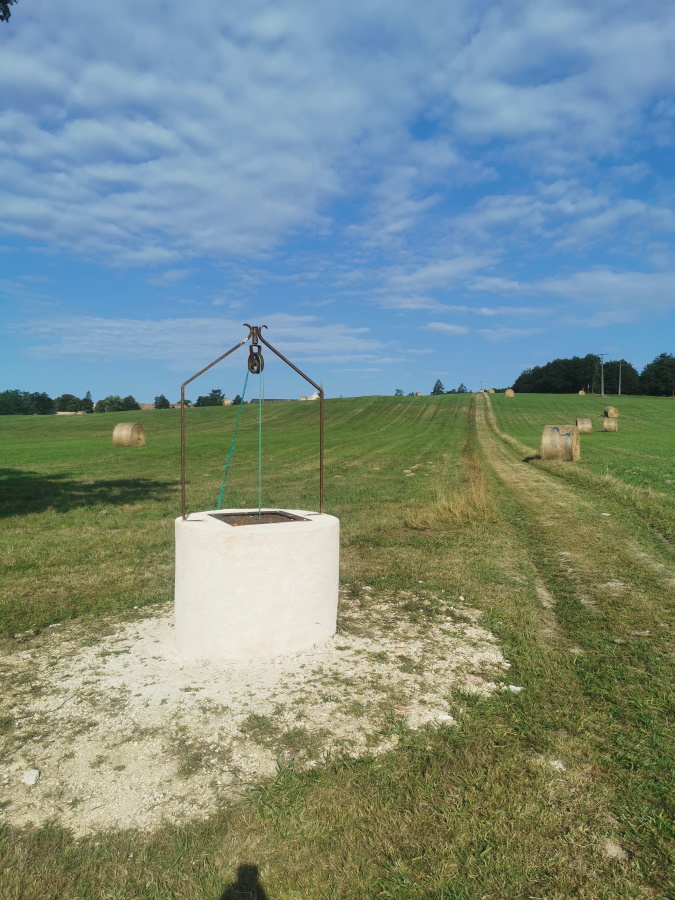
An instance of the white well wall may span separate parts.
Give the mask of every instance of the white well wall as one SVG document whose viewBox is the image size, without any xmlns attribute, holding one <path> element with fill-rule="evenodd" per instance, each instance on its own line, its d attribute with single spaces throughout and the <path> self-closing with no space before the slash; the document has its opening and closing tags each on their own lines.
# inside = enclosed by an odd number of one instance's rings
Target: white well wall
<svg viewBox="0 0 675 900">
<path fill-rule="evenodd" d="M 194 513 L 175 519 L 176 566 L 175 571 L 175 640 L 178 653 L 185 658 L 232 662 L 298 652 L 328 640 L 336 631 L 339 576 L 339 520 L 332 516 L 299 510 L 281 510 L 304 517 L 309 521 L 231 526 L 215 518 L 208 512 L 231 513 L 251 511 L 229 509 Z"/>
</svg>

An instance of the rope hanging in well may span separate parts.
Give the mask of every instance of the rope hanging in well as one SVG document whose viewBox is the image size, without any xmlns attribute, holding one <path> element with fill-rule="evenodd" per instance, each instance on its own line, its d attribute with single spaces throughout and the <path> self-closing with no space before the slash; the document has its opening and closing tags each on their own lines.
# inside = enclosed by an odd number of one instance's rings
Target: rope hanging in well
<svg viewBox="0 0 675 900">
<path fill-rule="evenodd" d="M 242 391 L 240 402 L 237 413 L 236 422 L 229 451 L 224 468 L 224 474 L 217 501 L 216 509 L 220 510 L 230 465 L 235 448 L 237 432 L 243 407 L 247 384 L 249 375 L 249 371 L 247 370 Z"/>
<path fill-rule="evenodd" d="M 258 415 L 258 519 L 261 518 L 262 478 L 262 413 L 264 389 L 263 384 L 263 372 L 261 368 L 259 375 L 259 392 Z"/>
</svg>

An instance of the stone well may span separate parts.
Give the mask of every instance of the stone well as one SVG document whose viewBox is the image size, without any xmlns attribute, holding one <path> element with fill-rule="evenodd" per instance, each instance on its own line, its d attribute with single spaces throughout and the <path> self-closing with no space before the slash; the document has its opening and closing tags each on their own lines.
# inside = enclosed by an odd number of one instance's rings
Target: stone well
<svg viewBox="0 0 675 900">
<path fill-rule="evenodd" d="M 232 662 L 269 657 L 301 651 L 328 640 L 336 631 L 339 577 L 339 519 L 312 511 L 263 509 L 258 519 L 258 510 L 227 509 L 193 513 L 175 520 L 176 565 L 175 570 L 175 642 L 179 654 L 185 658 Z"/>
</svg>

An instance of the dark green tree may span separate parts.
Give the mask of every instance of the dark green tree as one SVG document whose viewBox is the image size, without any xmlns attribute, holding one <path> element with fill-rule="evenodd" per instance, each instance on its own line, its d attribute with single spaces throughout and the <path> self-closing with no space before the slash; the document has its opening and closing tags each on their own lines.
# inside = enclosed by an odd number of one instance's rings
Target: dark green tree
<svg viewBox="0 0 675 900">
<path fill-rule="evenodd" d="M 213 389 L 207 396 L 199 396 L 195 404 L 196 407 L 215 406 L 220 406 L 224 397 L 221 389 Z"/>
<path fill-rule="evenodd" d="M 583 358 L 577 357 L 556 359 L 542 366 L 538 366 L 524 370 L 514 382 L 513 389 L 518 393 L 575 393 L 582 389 L 587 390 L 593 385 L 595 376 L 599 369 L 600 358 L 594 354 L 590 354 Z"/>
<path fill-rule="evenodd" d="M 122 411 L 128 411 L 139 410 L 140 406 L 133 396 L 129 395 L 122 399 Z"/>
<path fill-rule="evenodd" d="M 168 409 L 171 405 L 167 398 L 163 394 L 159 394 L 161 395 L 155 397 L 154 404 L 154 409 Z"/>
<path fill-rule="evenodd" d="M 57 411 L 62 412 L 78 412 L 81 408 L 81 400 L 73 394 L 66 393 L 56 398 L 55 402 Z"/>
<path fill-rule="evenodd" d="M 402 389 L 396 389 L 395 392 L 394 396 L 399 397 L 404 396 L 404 393 Z"/>
<path fill-rule="evenodd" d="M 440 379 L 437 379 L 433 388 L 430 395 L 437 395 L 444 394 L 445 390 L 442 383 Z"/>
<path fill-rule="evenodd" d="M 465 383 L 460 383 L 459 387 L 457 389 L 457 393 L 468 393 L 468 388 L 463 384 Z"/>
<path fill-rule="evenodd" d="M 644 367 L 640 377 L 641 386 L 643 393 L 658 396 L 675 396 L 675 358 L 672 354 L 662 353 Z"/>
<path fill-rule="evenodd" d="M 30 393 L 14 389 L 5 391 L 0 393 L 0 415 L 42 415 L 54 413 L 55 409 L 54 401 L 45 393 Z"/>
<path fill-rule="evenodd" d="M 237 394 L 233 401 L 233 405 L 238 405 L 242 403 L 243 401 L 243 397 L 242 399 L 241 395 Z"/>
<path fill-rule="evenodd" d="M 17 0 L 0 0 L 0 21 L 8 21 L 11 16 L 11 12 L 9 8 L 11 4 L 12 6 Z"/>
<path fill-rule="evenodd" d="M 123 401 L 119 395 L 109 395 L 109 396 L 97 402 L 95 409 L 96 412 L 118 412 L 124 410 Z"/>
<path fill-rule="evenodd" d="M 604 378 L 605 392 L 609 394 L 619 394 L 619 374 L 621 382 L 621 394 L 632 395 L 640 394 L 642 390 L 639 373 L 632 364 L 623 359 L 606 362 L 604 368 Z"/>
<path fill-rule="evenodd" d="M 85 396 L 80 402 L 81 404 L 80 409 L 86 413 L 92 413 L 94 409 L 94 406 L 91 395 L 91 392 L 88 391 Z"/>
<path fill-rule="evenodd" d="M 0 395 L 0 415 L 10 415 L 25 414 L 25 404 L 23 398 L 23 392 L 15 389 L 3 391 Z"/>
<path fill-rule="evenodd" d="M 35 392 L 30 395 L 33 414 L 44 415 L 54 414 L 56 410 L 55 401 L 44 392 Z"/>
</svg>

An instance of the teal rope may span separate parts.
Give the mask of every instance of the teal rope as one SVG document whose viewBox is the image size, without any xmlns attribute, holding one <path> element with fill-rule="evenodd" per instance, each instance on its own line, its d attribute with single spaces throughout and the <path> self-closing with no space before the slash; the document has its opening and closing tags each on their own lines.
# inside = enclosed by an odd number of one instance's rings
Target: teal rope
<svg viewBox="0 0 675 900">
<path fill-rule="evenodd" d="M 235 447 L 236 437 L 244 401 L 249 374 L 248 368 L 246 374 L 242 391 L 240 403 L 238 408 L 235 426 L 229 451 L 224 468 L 224 475 L 217 501 L 217 510 L 221 509 L 221 505 L 227 479 L 228 473 Z"/>
<path fill-rule="evenodd" d="M 258 519 L 261 518 L 262 478 L 262 417 L 263 395 L 263 374 L 261 370 L 259 377 L 258 432 Z"/>
</svg>

